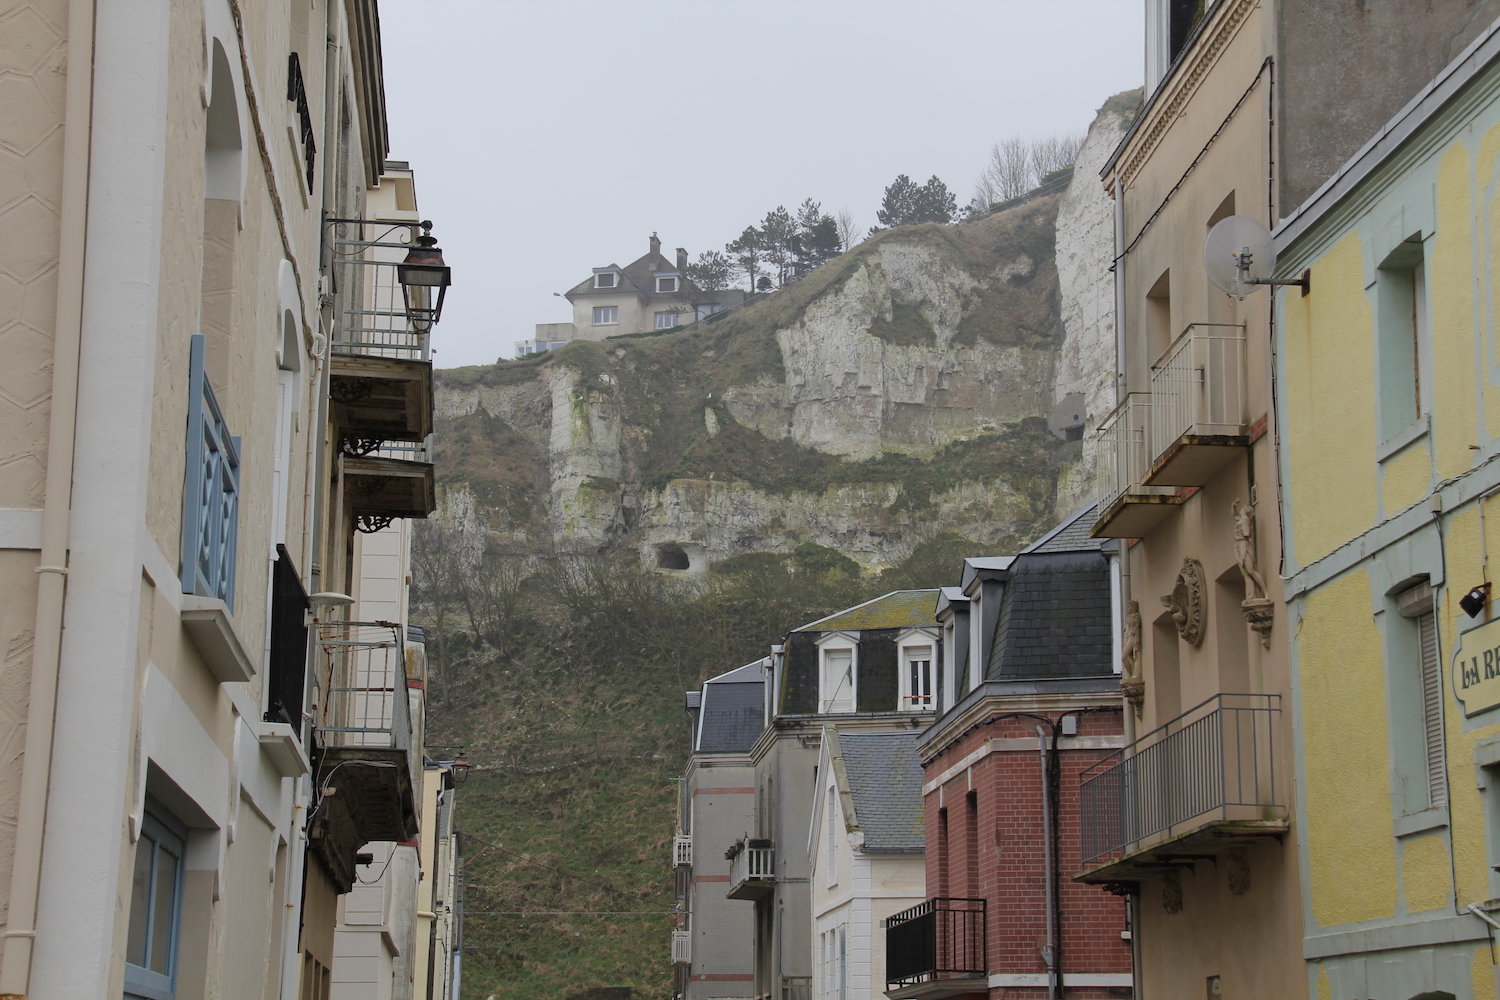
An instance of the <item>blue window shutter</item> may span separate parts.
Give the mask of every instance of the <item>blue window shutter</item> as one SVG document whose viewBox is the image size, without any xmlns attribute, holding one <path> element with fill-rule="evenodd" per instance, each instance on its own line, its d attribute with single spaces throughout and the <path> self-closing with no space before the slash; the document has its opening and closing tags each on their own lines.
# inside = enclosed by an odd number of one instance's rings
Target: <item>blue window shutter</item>
<svg viewBox="0 0 1500 1000">
<path fill-rule="evenodd" d="M 236 561 L 240 438 L 230 435 L 212 387 L 204 371 L 204 336 L 194 335 L 191 341 L 181 577 L 184 592 L 221 599 L 233 610 Z"/>
</svg>

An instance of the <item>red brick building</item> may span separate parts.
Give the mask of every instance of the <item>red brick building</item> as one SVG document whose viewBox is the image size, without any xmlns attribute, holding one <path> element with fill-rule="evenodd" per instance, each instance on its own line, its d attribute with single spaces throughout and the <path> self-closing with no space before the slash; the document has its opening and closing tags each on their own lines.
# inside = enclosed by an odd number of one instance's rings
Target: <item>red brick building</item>
<svg viewBox="0 0 1500 1000">
<path fill-rule="evenodd" d="M 895 1000 L 971 995 L 992 998 L 1111 998 L 1131 996 L 1132 951 L 1125 900 L 1100 887 L 1077 884 L 1069 877 L 1081 869 L 1078 773 L 1122 746 L 1123 717 L 1118 674 L 1119 633 L 1111 596 L 1117 586 L 1114 543 L 1087 537 L 1092 511 L 1085 511 L 1015 557 L 966 560 L 961 588 L 944 588 L 938 611 L 945 641 L 939 684 L 939 717 L 918 742 L 924 768 L 928 901 L 887 921 L 888 995 Z M 1063 981 L 1053 982 L 1054 955 Z"/>
</svg>

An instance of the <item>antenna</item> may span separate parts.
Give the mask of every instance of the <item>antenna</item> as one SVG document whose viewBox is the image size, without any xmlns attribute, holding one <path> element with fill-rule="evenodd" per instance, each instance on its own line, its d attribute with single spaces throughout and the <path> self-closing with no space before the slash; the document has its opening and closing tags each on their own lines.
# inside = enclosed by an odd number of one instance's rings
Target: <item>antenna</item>
<svg viewBox="0 0 1500 1000">
<path fill-rule="evenodd" d="M 1203 248 L 1204 267 L 1213 284 L 1226 293 L 1242 299 L 1258 285 L 1295 285 L 1301 287 L 1304 296 L 1310 291 L 1310 273 L 1305 271 L 1299 279 L 1276 279 L 1271 277 L 1275 270 L 1277 258 L 1273 240 L 1265 226 L 1251 216 L 1233 215 L 1218 222 L 1209 232 Z"/>
</svg>

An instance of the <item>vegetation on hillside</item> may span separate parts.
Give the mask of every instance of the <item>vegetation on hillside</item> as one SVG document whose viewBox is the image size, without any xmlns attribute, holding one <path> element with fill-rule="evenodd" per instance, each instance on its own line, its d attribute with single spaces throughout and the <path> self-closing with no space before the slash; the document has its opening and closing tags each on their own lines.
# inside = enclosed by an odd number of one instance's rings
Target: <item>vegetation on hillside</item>
<svg viewBox="0 0 1500 1000">
<path fill-rule="evenodd" d="M 671 875 L 669 853 L 687 734 L 682 695 L 706 678 L 764 656 L 770 643 L 798 625 L 894 589 L 956 584 L 961 556 L 992 553 L 950 534 L 927 543 L 903 564 L 872 579 L 834 550 L 807 544 L 788 554 L 743 556 L 717 565 L 701 582 L 669 578 L 618 563 L 537 558 L 523 563 L 492 548 L 475 563 L 466 563 L 434 521 L 416 529 L 413 620 L 429 629 L 430 690 L 429 743 L 465 743 L 476 771 L 458 797 L 457 826 L 465 833 L 467 862 L 465 996 L 503 1000 L 552 1000 L 594 986 L 635 986 L 647 1000 L 670 994 Z"/>
</svg>

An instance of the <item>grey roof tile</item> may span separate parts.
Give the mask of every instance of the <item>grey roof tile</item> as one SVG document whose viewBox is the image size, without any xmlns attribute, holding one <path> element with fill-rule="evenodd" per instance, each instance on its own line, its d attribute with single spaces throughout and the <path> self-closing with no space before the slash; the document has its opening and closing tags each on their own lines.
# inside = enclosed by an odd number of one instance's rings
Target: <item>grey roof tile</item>
<svg viewBox="0 0 1500 1000">
<path fill-rule="evenodd" d="M 918 734 L 913 732 L 877 734 L 839 734 L 839 745 L 854 802 L 856 815 L 867 850 L 912 851 L 925 849 L 925 816 L 922 792 L 923 771 L 916 749 Z"/>
</svg>

